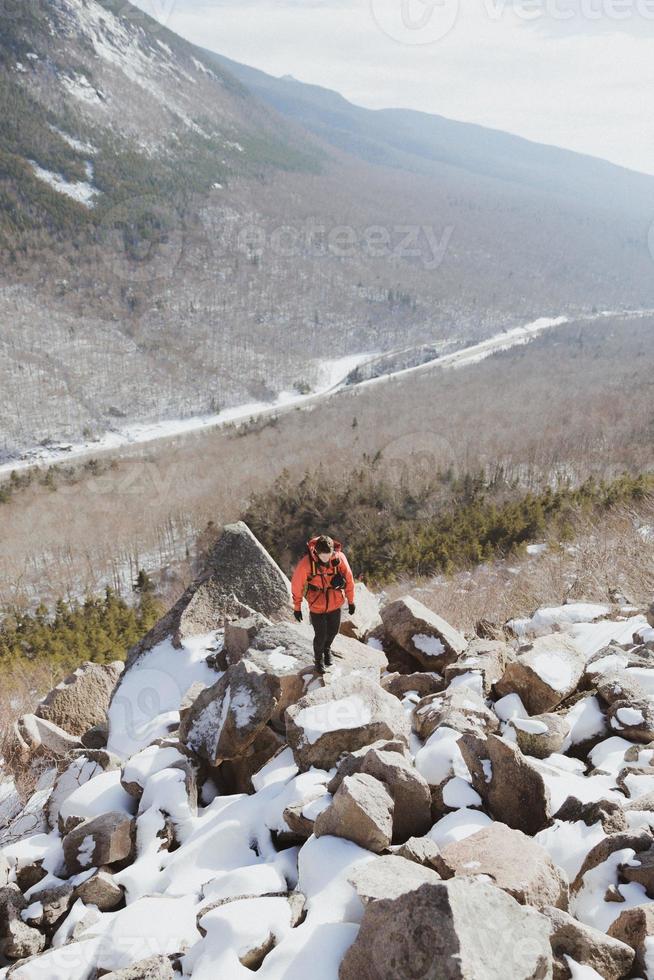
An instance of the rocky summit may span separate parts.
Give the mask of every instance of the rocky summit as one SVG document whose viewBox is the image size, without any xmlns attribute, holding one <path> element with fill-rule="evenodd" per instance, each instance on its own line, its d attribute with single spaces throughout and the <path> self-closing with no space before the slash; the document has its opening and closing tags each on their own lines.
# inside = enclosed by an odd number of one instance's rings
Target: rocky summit
<svg viewBox="0 0 654 980">
<path fill-rule="evenodd" d="M 0 791 L 0 977 L 15 980 L 206 980 L 246 978 L 345 980 L 514 980 L 654 978 L 654 613 L 649 609 L 585 602 L 535 610 L 530 618 L 494 624 L 493 637 L 465 635 L 411 595 L 383 604 L 359 582 L 356 593 L 366 617 L 346 622 L 333 645 L 333 664 L 323 676 L 314 670 L 311 629 L 293 619 L 287 578 L 244 523 L 226 527 L 204 573 L 120 665 L 83 664 L 16 724 L 4 744 Z"/>
</svg>

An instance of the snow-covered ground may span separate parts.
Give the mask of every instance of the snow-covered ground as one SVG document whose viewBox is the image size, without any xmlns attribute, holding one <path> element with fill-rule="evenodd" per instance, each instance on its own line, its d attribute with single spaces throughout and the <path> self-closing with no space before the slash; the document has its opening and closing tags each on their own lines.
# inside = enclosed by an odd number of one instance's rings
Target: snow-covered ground
<svg viewBox="0 0 654 980">
<path fill-rule="evenodd" d="M 177 650 L 166 640 L 142 656 L 127 674 L 111 707 L 109 748 L 123 760 L 123 779 L 145 787 L 139 803 L 120 786 L 120 770 L 94 773 L 62 801 L 60 815 L 92 817 L 110 810 L 136 816 L 137 844 L 135 862 L 113 875 L 126 892 L 126 907 L 106 913 L 78 899 L 56 932 L 52 949 L 11 973 L 14 980 L 90 980 L 96 972 L 121 969 L 147 956 L 185 952 L 181 959 L 184 977 L 203 980 L 248 978 L 252 972 L 239 957 L 272 941 L 257 974 L 269 980 L 335 980 L 344 953 L 355 939 L 365 909 L 350 880 L 354 871 L 376 856 L 351 841 L 332 836 L 312 837 L 302 846 L 277 850 L 272 835 L 285 828 L 284 809 L 302 803 L 304 814 L 312 820 L 330 800 L 326 785 L 336 770 L 299 773 L 290 747 L 282 749 L 253 779 L 255 793 L 223 797 L 205 788 L 197 814 L 190 808 L 177 748 L 152 744 L 177 726 L 183 695 L 196 681 L 216 682 L 204 659 L 221 644 L 221 631 L 189 639 Z M 551 796 L 553 811 L 571 794 L 583 803 L 603 799 L 628 802 L 616 780 L 634 743 L 607 729 L 596 696 L 590 693 L 566 712 L 572 728 L 567 747 L 595 736 L 596 744 L 589 754 L 589 766 L 564 751 L 530 763 L 540 771 Z M 413 736 L 414 766 L 433 786 L 449 778 L 442 797 L 451 810 L 434 823 L 428 835 L 441 849 L 491 824 L 491 816 L 475 808 L 481 803 L 457 743 L 461 733 L 442 725 L 424 742 Z M 582 885 L 571 895 L 570 910 L 581 922 L 605 931 L 625 909 L 651 902 L 642 884 L 619 882 L 618 866 L 639 864 L 634 848 L 622 847 L 585 875 Z M 547 628 L 574 637 L 588 659 L 610 641 L 631 643 L 634 633 L 649 633 L 644 616 L 598 620 L 607 607 L 586 603 L 540 609 L 521 625 L 522 636 L 535 636 Z M 534 837 L 571 882 L 591 849 L 607 836 L 600 823 L 557 819 Z M 42 829 L 2 849 L 13 869 L 41 860 L 48 876 L 26 892 L 31 916 L 39 913 L 39 895 L 46 886 L 58 884 L 62 855 L 59 831 Z M 515 729 L 542 732 L 542 722 L 531 721 L 517 693 L 489 703 L 501 721 L 502 738 L 515 743 Z M 628 777 L 631 798 L 654 791 L 654 776 L 646 772 Z M 294 922 L 288 898 L 275 894 L 296 890 L 306 899 L 306 918 Z M 628 811 L 630 830 L 654 829 L 654 811 Z M 79 859 L 90 868 L 73 878 L 75 884 L 91 872 L 93 839 L 88 837 L 80 846 Z M 160 848 L 166 820 L 172 823 L 179 846 L 170 851 Z M 325 719 L 315 713 L 306 720 L 309 732 L 322 733 Z M 651 765 L 654 752 L 643 744 L 637 764 Z M 37 802 L 42 809 L 49 790 L 46 773 Z M 591 977 L 591 973 L 571 961 L 574 976 Z M 642 671 L 654 692 L 654 667 Z M 472 673 L 455 680 L 478 687 Z M 486 782 L 492 779 L 492 765 L 485 763 Z M 358 719 L 364 709 L 358 704 L 354 713 Z M 76 941 L 68 943 L 74 928 Z"/>
</svg>

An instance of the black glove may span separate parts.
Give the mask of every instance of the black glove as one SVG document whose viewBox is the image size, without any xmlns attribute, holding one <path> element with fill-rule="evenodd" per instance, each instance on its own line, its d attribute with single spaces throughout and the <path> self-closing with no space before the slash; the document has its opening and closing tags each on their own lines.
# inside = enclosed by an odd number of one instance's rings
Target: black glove
<svg viewBox="0 0 654 980">
<path fill-rule="evenodd" d="M 294 610 L 294 615 L 295 619 L 299 622 L 301 622 L 303 617 L 302 614 L 301 610 L 296 610 L 295 612 Z"/>
<path fill-rule="evenodd" d="M 348 612 L 351 616 L 355 614 L 356 608 L 355 604 L 352 603 L 348 605 Z"/>
</svg>

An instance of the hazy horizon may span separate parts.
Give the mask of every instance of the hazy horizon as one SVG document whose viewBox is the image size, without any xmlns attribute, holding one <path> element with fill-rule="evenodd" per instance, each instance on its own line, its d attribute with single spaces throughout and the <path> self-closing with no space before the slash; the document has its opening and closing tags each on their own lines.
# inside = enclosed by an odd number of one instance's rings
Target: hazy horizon
<svg viewBox="0 0 654 980">
<path fill-rule="evenodd" d="M 192 42 L 277 76 L 289 74 L 299 80 L 333 89 L 354 103 L 369 108 L 405 107 L 510 132 L 528 139 L 595 156 L 643 173 L 654 174 L 654 127 L 646 106 L 647 92 L 654 90 L 654 5 L 648 0 L 488 0 L 476 5 L 470 0 L 312 0 L 304 4 L 294 0 L 136 0 L 137 5 Z"/>
</svg>

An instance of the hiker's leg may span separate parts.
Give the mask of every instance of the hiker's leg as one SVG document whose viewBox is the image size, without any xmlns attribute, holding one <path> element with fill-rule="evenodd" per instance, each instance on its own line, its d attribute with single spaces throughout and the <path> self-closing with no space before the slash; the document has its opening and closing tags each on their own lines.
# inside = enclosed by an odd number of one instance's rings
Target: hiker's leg
<svg viewBox="0 0 654 980">
<path fill-rule="evenodd" d="M 326 666 L 331 666 L 331 645 L 339 631 L 341 622 L 341 609 L 340 607 L 326 614 L 326 621 L 325 638 L 323 652 Z"/>
<path fill-rule="evenodd" d="M 310 618 L 314 631 L 314 639 L 313 643 L 314 657 L 317 663 L 321 661 L 325 647 L 327 624 L 327 614 L 321 613 L 310 613 Z"/>
</svg>

